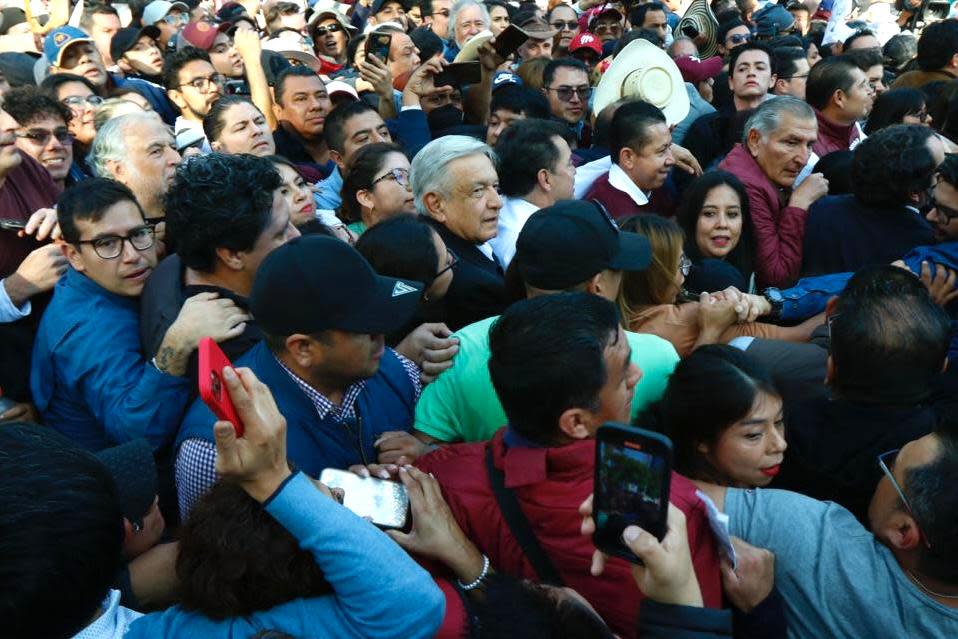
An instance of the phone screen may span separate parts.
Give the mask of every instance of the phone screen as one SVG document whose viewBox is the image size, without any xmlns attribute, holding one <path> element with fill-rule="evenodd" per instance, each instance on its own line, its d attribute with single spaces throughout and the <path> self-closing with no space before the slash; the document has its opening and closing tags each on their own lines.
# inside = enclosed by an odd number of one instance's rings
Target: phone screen
<svg viewBox="0 0 958 639">
<path fill-rule="evenodd" d="M 500 57 L 506 58 L 516 52 L 521 45 L 530 37 L 515 25 L 510 25 L 495 38 L 494 49 Z"/>
<path fill-rule="evenodd" d="M 381 528 L 401 529 L 406 525 L 409 511 L 409 500 L 404 486 L 397 482 L 370 477 L 362 478 L 351 472 L 330 468 L 322 470 L 319 481 L 331 488 L 342 488 L 344 492 L 343 505 L 354 513 L 362 517 L 369 517 L 375 525 Z"/>
<path fill-rule="evenodd" d="M 668 508 L 671 465 L 671 446 L 667 439 L 657 434 L 630 427 L 609 425 L 600 428 L 596 446 L 594 516 L 596 527 L 594 538 L 597 547 L 606 552 L 635 562 L 639 561 L 624 544 L 621 539 L 623 530 L 630 525 L 637 525 L 661 540 L 665 536 Z"/>
<path fill-rule="evenodd" d="M 391 34 L 387 33 L 372 33 L 368 36 L 366 54 L 375 56 L 383 63 L 388 64 L 389 60 L 389 54 L 391 43 Z"/>
</svg>

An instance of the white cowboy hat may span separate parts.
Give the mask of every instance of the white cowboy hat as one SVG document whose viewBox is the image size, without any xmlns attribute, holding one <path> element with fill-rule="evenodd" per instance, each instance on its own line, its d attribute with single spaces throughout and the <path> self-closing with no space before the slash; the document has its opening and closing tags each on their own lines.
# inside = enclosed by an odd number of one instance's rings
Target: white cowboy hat
<svg viewBox="0 0 958 639">
<path fill-rule="evenodd" d="M 596 87 L 593 104 L 593 112 L 599 114 L 605 107 L 622 98 L 638 98 L 655 106 L 662 110 L 669 125 L 677 124 L 687 116 L 690 108 L 690 101 L 679 69 L 665 51 L 645 39 L 638 39 L 627 45 L 613 60 Z"/>
<path fill-rule="evenodd" d="M 479 49 L 484 43 L 489 41 L 493 36 L 492 32 L 488 30 L 484 30 L 472 36 L 472 37 L 465 42 L 462 48 L 453 61 L 456 63 L 478 60 L 479 56 Z"/>
</svg>

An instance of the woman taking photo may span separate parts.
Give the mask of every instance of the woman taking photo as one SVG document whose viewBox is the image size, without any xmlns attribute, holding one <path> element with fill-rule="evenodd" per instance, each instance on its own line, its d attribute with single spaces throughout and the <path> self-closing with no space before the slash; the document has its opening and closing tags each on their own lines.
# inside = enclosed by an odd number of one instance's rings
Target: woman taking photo
<svg viewBox="0 0 958 639">
<path fill-rule="evenodd" d="M 402 213 L 415 213 L 414 199 L 409 178 L 410 164 L 401 147 L 390 143 L 375 143 L 361 148 L 354 156 L 343 178 L 341 218 L 348 223 L 350 229 L 358 235 L 386 219 Z"/>
<path fill-rule="evenodd" d="M 720 290 L 732 286 L 742 291 L 753 291 L 753 241 L 748 198 L 744 187 L 737 177 L 725 171 L 708 171 L 693 181 L 687 189 L 679 208 L 677 218 L 686 238 L 685 252 L 693 265 L 684 286 L 692 293 Z"/>
<path fill-rule="evenodd" d="M 692 479 L 736 488 L 751 488 L 767 486 L 778 475 L 786 448 L 782 399 L 768 372 L 737 348 L 724 345 L 709 345 L 701 348 L 679 362 L 670 379 L 662 399 L 651 411 L 649 416 L 673 442 L 674 470 Z"/>
</svg>

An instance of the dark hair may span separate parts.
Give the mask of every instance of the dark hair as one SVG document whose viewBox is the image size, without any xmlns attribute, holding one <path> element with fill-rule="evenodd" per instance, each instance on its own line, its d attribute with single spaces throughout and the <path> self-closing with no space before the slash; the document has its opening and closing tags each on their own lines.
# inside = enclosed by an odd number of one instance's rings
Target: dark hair
<svg viewBox="0 0 958 639">
<path fill-rule="evenodd" d="M 527 118 L 512 124 L 503 131 L 498 140 L 495 149 L 498 160 L 501 192 L 509 197 L 520 197 L 532 191 L 538 183 L 538 173 L 542 168 L 554 173 L 559 161 L 560 152 L 553 138 L 558 137 L 564 139 L 571 144 L 569 129 L 553 121 Z"/>
<path fill-rule="evenodd" d="M 843 50 L 851 53 L 851 44 L 856 40 L 863 37 L 876 37 L 876 34 L 872 31 L 868 29 L 859 29 L 843 41 Z"/>
<path fill-rule="evenodd" d="M 593 131 L 593 146 L 599 148 L 608 148 L 610 144 L 610 137 L 612 121 L 615 113 L 620 106 L 631 100 L 627 98 L 612 103 L 608 105 L 595 115 L 595 119 Z"/>
<path fill-rule="evenodd" d="M 650 42 L 660 48 L 663 46 L 663 40 L 657 31 L 646 28 L 639 28 L 635 29 L 631 29 L 623 34 L 616 43 L 613 52 L 613 57 L 617 56 L 627 45 L 636 40 L 644 39 Z"/>
<path fill-rule="evenodd" d="M 0 431 L 0 528 L 3 532 L 0 547 L 0 573 L 6 586 L 0 594 L 0 611 L 3 615 L 4 635 L 14 637 L 71 637 L 89 624 L 106 596 L 120 569 L 124 525 L 115 486 L 108 472 L 93 455 L 69 443 L 52 429 L 29 424 L 5 424 Z"/>
<path fill-rule="evenodd" d="M 720 170 L 710 170 L 692 181 L 684 192 L 676 218 L 685 234 L 686 242 L 685 252 L 694 262 L 704 258 L 695 241 L 697 224 L 704 204 L 710 192 L 720 186 L 727 186 L 735 192 L 740 202 L 742 225 L 741 233 L 738 245 L 726 256 L 726 261 L 734 266 L 747 278 L 753 271 L 753 238 L 748 195 L 743 184 L 734 174 Z"/>
<path fill-rule="evenodd" d="M 705 456 L 697 450 L 700 444 L 714 445 L 725 430 L 748 415 L 758 395 L 763 392 L 777 397 L 781 396 L 768 371 L 740 349 L 726 345 L 707 345 L 699 348 L 680 361 L 671 375 L 661 400 L 653 409 L 649 421 L 658 422 L 661 429 L 673 441 L 674 467 L 676 471 L 692 479 L 714 481 L 723 480 Z"/>
<path fill-rule="evenodd" d="M 914 35 L 909 33 L 901 33 L 893 36 L 884 44 L 882 51 L 886 68 L 894 69 L 896 72 L 903 70 L 908 63 L 912 61 L 917 52 L 917 41 Z"/>
<path fill-rule="evenodd" d="M 598 410 L 598 394 L 608 378 L 603 351 L 618 338 L 618 312 L 612 303 L 598 296 L 582 293 L 557 293 L 520 301 L 510 306 L 495 323 L 489 333 L 489 369 L 492 382 L 510 425 L 518 434 L 540 444 L 551 444 L 557 440 L 559 416 L 575 406 Z"/>
<path fill-rule="evenodd" d="M 177 253 L 187 267 L 203 272 L 212 272 L 216 264 L 216 248 L 225 248 L 236 251 L 250 251 L 261 234 L 269 225 L 272 215 L 273 192 L 281 186 L 281 177 L 270 160 L 245 154 L 230 155 L 219 153 L 212 153 L 201 157 L 193 158 L 178 167 L 174 181 L 166 195 L 165 205 L 168 236 L 177 248 Z"/>
<path fill-rule="evenodd" d="M 318 74 L 309 67 L 301 66 L 290 66 L 279 73 L 276 77 L 274 83 L 274 97 L 276 104 L 283 106 L 282 101 L 285 95 L 285 86 L 286 82 L 289 77 L 312 77 L 319 78 L 324 87 L 325 85 Z"/>
<path fill-rule="evenodd" d="M 496 89 L 492 94 L 490 104 L 490 114 L 500 109 L 505 110 L 531 118 L 549 119 L 551 112 L 548 102 L 543 94 L 518 85 L 509 85 Z"/>
<path fill-rule="evenodd" d="M 214 103 L 207 114 L 203 119 L 202 126 L 207 139 L 211 142 L 217 141 L 226 125 L 225 118 L 226 112 L 233 106 L 241 104 L 248 104 L 258 111 L 260 110 L 249 98 L 239 95 L 228 95 L 220 98 Z"/>
<path fill-rule="evenodd" d="M 132 192 L 124 185 L 111 179 L 96 177 L 81 181 L 61 193 L 57 202 L 57 216 L 63 239 L 70 244 L 80 241 L 80 232 L 75 224 L 79 220 L 95 223 L 101 220 L 108 209 L 117 203 L 128 200 L 132 202 L 143 216 L 143 211 Z"/>
<path fill-rule="evenodd" d="M 773 62 L 777 70 L 777 74 L 780 79 L 791 79 L 798 71 L 798 62 L 803 61 L 807 59 L 805 50 L 800 47 L 787 46 L 774 48 L 772 51 Z"/>
<path fill-rule="evenodd" d="M 813 172 L 820 173 L 828 180 L 828 195 L 836 195 L 853 193 L 852 174 L 852 167 L 855 155 L 853 151 L 847 150 L 839 150 L 828 153 L 820 158 L 813 168 Z"/>
<path fill-rule="evenodd" d="M 72 116 L 72 111 L 49 94 L 33 86 L 20 86 L 8 90 L 3 97 L 3 108 L 20 126 L 25 126 L 35 121 L 47 117 L 58 118 L 68 123 Z"/>
<path fill-rule="evenodd" d="M 324 134 L 328 148 L 342 154 L 345 149 L 345 126 L 347 121 L 356 116 L 369 112 L 376 112 L 376 110 L 362 99 L 343 103 L 334 108 L 327 116 L 324 125 Z"/>
<path fill-rule="evenodd" d="M 599 616 L 579 601 L 567 596 L 557 599 L 547 586 L 536 584 L 501 573 L 493 573 L 485 580 L 483 600 L 479 601 L 465 600 L 475 625 L 472 635 L 475 639 L 510 639 L 514 637 L 530 637 L 574 639 L 611 639 L 614 635 Z"/>
<path fill-rule="evenodd" d="M 861 142 L 855 149 L 852 170 L 853 191 L 858 199 L 868 206 L 886 208 L 908 203 L 915 192 L 922 192 L 930 186 L 936 167 L 935 160 L 927 145 L 927 140 L 935 134 L 929 128 L 918 125 L 904 125 L 898 124 L 881 129 Z"/>
<path fill-rule="evenodd" d="M 621 150 L 625 148 L 640 149 L 646 145 L 649 141 L 648 129 L 657 124 L 666 123 L 666 119 L 662 111 L 653 105 L 646 102 L 636 100 L 627 102 L 619 107 L 613 116 L 610 128 L 610 149 L 612 161 L 618 165 Z"/>
<path fill-rule="evenodd" d="M 838 57 L 838 59 L 844 59 L 851 62 L 862 71 L 866 73 L 870 69 L 876 66 L 884 66 L 884 60 L 880 50 L 874 49 L 859 49 L 850 51 Z"/>
<path fill-rule="evenodd" d="M 777 68 L 775 64 L 775 59 L 770 48 L 766 44 L 759 42 L 751 41 L 734 48 L 729 55 L 729 74 L 732 74 L 740 56 L 749 51 L 759 51 L 763 52 L 767 55 L 769 62 L 769 68 L 772 75 L 777 75 Z"/>
<path fill-rule="evenodd" d="M 945 158 L 941 164 L 936 168 L 937 173 L 940 178 L 953 187 L 958 188 L 958 154 L 946 154 Z"/>
<path fill-rule="evenodd" d="M 171 90 L 178 89 L 180 82 L 179 73 L 188 63 L 199 60 L 212 64 L 208 52 L 193 46 L 186 46 L 165 57 L 162 74 L 163 84 L 167 90 Z"/>
<path fill-rule="evenodd" d="M 936 130 L 953 141 L 958 139 L 958 83 L 950 81 L 946 82 L 936 81 L 922 86 L 919 90 L 925 95 L 929 113 L 933 119 L 933 124 Z"/>
<path fill-rule="evenodd" d="M 333 593 L 311 553 L 300 548 L 298 540 L 236 483 L 219 481 L 197 503 L 180 531 L 179 552 L 176 562 L 176 572 L 179 582 L 180 605 L 215 620 L 246 616 L 298 598 L 314 597 Z"/>
<path fill-rule="evenodd" d="M 853 72 L 859 68 L 847 56 L 838 56 L 822 60 L 811 69 L 806 86 L 806 100 L 810 105 L 819 110 L 824 109 L 829 103 L 835 92 L 840 90 L 846 93 L 850 91 L 856 81 Z"/>
<path fill-rule="evenodd" d="M 104 2 L 95 2 L 85 6 L 81 14 L 79 22 L 80 27 L 89 34 L 93 24 L 92 20 L 94 16 L 99 14 L 104 15 L 108 15 L 119 16 L 117 10 L 110 5 Z"/>
<path fill-rule="evenodd" d="M 948 65 L 952 58 L 958 51 L 958 20 L 952 19 L 947 19 L 937 22 L 933 22 L 924 28 L 918 41 L 916 63 L 921 70 L 928 71 L 938 70 Z"/>
<path fill-rule="evenodd" d="M 729 32 L 737 27 L 747 26 L 741 18 L 740 15 L 721 22 L 717 30 L 717 43 L 723 46 Z"/>
<path fill-rule="evenodd" d="M 265 17 L 267 25 L 286 15 L 290 15 L 300 12 L 300 6 L 293 2 L 281 1 L 275 3 L 269 7 Z"/>
<path fill-rule="evenodd" d="M 551 60 L 545 67 L 543 73 L 543 87 L 547 87 L 551 85 L 557 71 L 562 68 L 568 68 L 577 69 L 583 72 L 588 77 L 589 73 L 588 69 L 584 63 L 577 59 L 568 57 Z"/>
<path fill-rule="evenodd" d="M 356 198 L 358 191 L 372 189 L 375 176 L 382 168 L 384 161 L 391 153 L 405 154 L 400 146 L 390 143 L 375 143 L 364 146 L 357 151 L 351 160 L 343 178 L 343 184 L 341 189 L 342 211 L 344 218 L 350 222 L 361 221 L 361 207 Z"/>
<path fill-rule="evenodd" d="M 383 221 L 370 228 L 360 236 L 355 246 L 356 250 L 363 255 L 378 274 L 423 283 L 423 292 L 427 290 L 435 278 L 440 257 L 436 250 L 434 239 L 435 231 L 418 216 L 409 214 L 399 214 Z"/>
<path fill-rule="evenodd" d="M 346 58 L 348 66 L 352 66 L 352 62 L 354 59 L 358 50 L 363 44 L 367 38 L 366 34 L 359 33 L 348 40 L 346 47 Z"/>
<path fill-rule="evenodd" d="M 917 115 L 926 105 L 925 95 L 921 91 L 911 88 L 900 88 L 884 92 L 877 96 L 864 128 L 865 134 L 872 135 L 882 129 L 895 124 L 901 124 L 904 117 L 910 115 Z"/>
<path fill-rule="evenodd" d="M 931 547 L 919 546 L 921 552 L 917 566 L 922 574 L 952 584 L 958 583 L 958 505 L 958 491 L 954 490 L 958 482 L 958 426 L 953 417 L 937 426 L 934 431 L 941 451 L 934 460 L 924 465 L 910 468 L 906 471 L 902 488 L 908 497 L 913 516 Z"/>
<path fill-rule="evenodd" d="M 97 94 L 97 88 L 85 77 L 70 73 L 58 73 L 47 76 L 40 84 L 39 88 L 46 92 L 59 101 L 59 89 L 66 84 L 76 82 L 83 84 L 95 94 Z"/>
<path fill-rule="evenodd" d="M 839 297 L 836 311 L 829 319 L 831 338 L 831 354 L 835 369 L 832 385 L 836 393 L 849 400 L 877 403 L 903 401 L 918 402 L 929 395 L 934 379 L 939 375 L 947 353 L 950 328 L 950 318 L 932 299 L 921 281 L 909 271 L 889 265 L 864 267 L 854 274 Z"/>
<path fill-rule="evenodd" d="M 629 22 L 634 28 L 639 29 L 643 28 L 644 21 L 648 12 L 662 11 L 668 17 L 668 12 L 663 4 L 654 0 L 653 1 L 638 5 L 631 9 L 628 16 Z"/>
</svg>

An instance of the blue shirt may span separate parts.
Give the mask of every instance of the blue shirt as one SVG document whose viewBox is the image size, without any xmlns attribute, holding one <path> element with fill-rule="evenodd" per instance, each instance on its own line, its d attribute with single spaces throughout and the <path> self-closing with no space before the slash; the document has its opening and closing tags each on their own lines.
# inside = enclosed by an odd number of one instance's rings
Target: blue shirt
<svg viewBox="0 0 958 639">
<path fill-rule="evenodd" d="M 33 397 L 44 422 L 86 449 L 98 450 L 136 438 L 146 438 L 156 450 L 172 440 L 190 398 L 189 378 L 172 376 L 160 371 L 142 356 L 139 337 L 139 300 L 109 292 L 88 277 L 71 268 L 56 285 L 52 300 L 42 317 L 34 346 L 30 380 Z"/>
</svg>

